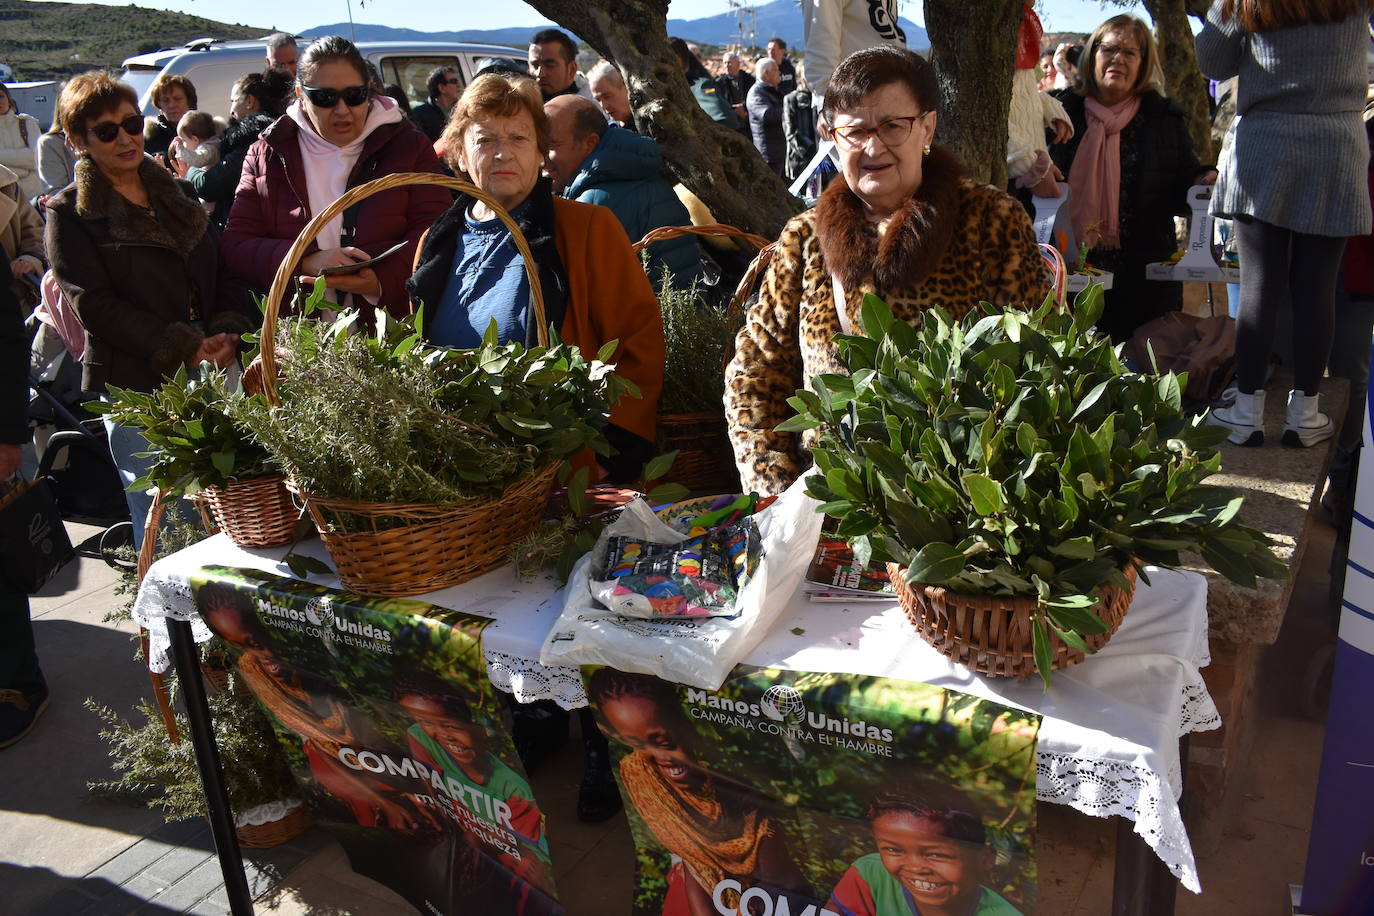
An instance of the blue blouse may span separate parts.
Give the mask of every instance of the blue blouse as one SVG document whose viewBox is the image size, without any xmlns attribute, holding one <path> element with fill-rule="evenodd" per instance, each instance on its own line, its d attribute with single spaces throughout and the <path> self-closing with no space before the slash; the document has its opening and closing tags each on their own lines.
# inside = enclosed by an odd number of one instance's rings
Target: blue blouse
<svg viewBox="0 0 1374 916">
<path fill-rule="evenodd" d="M 511 240 L 511 233 L 499 219 L 476 221 L 469 211 L 465 216 L 465 228 L 459 237 L 449 277 L 435 312 L 426 321 L 426 335 L 432 344 L 458 348 L 474 348 L 479 346 L 492 319 L 497 322 L 500 343 L 525 342 L 530 294 L 524 259 Z M 529 205 L 528 198 L 510 212 L 517 221 Z"/>
</svg>

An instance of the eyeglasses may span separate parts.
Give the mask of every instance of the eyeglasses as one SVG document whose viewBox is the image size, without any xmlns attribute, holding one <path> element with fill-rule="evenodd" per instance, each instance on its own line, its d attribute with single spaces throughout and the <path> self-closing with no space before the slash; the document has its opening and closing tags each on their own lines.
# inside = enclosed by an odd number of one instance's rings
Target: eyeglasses
<svg viewBox="0 0 1374 916">
<path fill-rule="evenodd" d="M 347 106 L 354 107 L 366 104 L 371 93 L 367 84 L 347 87 L 341 90 L 335 89 L 306 87 L 302 84 L 300 88 L 312 105 L 320 108 L 333 109 L 341 98 Z"/>
<path fill-rule="evenodd" d="M 1139 50 L 1131 48 L 1126 48 L 1114 45 L 1099 45 L 1096 52 L 1105 59 L 1110 59 L 1118 57 L 1127 62 L 1133 62 L 1139 59 L 1141 55 Z"/>
<path fill-rule="evenodd" d="M 144 119 L 141 115 L 135 114 L 127 117 L 120 122 L 104 121 L 96 124 L 89 128 L 89 132 L 103 143 L 113 143 L 117 138 L 121 129 L 130 136 L 140 136 L 144 129 Z"/>
<path fill-rule="evenodd" d="M 870 138 L 876 134 L 879 140 L 887 147 L 898 146 L 908 138 L 916 121 L 923 119 L 930 112 L 926 111 L 919 115 L 890 118 L 883 121 L 873 128 L 854 125 L 832 126 L 822 121 L 821 130 L 823 138 L 831 140 L 841 147 L 856 151 L 866 146 Z"/>
</svg>

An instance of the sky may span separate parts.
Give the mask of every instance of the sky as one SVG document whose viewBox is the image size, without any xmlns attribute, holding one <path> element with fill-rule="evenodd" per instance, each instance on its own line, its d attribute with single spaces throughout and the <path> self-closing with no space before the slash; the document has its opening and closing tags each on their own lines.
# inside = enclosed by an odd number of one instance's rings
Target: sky
<svg viewBox="0 0 1374 916">
<path fill-rule="evenodd" d="M 542 24 L 543 16 L 520 0 L 450 0 L 442 5 L 430 0 L 352 0 L 353 22 L 417 29 L 452 30 L 470 28 L 481 29 Z M 138 0 L 141 7 L 173 10 L 221 21 L 299 32 L 317 25 L 348 21 L 348 0 L 295 0 L 285 4 L 278 0 Z M 1113 5 L 1108 13 L 1097 0 L 1038 0 L 1046 31 L 1091 31 L 1099 22 L 1122 9 Z M 670 0 L 671 18 L 694 19 L 726 12 L 730 8 L 726 0 Z M 901 16 L 924 25 L 923 4 L 917 0 L 900 0 Z M 128 0 L 83 0 L 117 6 L 128 5 Z M 1141 7 L 1136 13 L 1149 20 Z"/>
</svg>

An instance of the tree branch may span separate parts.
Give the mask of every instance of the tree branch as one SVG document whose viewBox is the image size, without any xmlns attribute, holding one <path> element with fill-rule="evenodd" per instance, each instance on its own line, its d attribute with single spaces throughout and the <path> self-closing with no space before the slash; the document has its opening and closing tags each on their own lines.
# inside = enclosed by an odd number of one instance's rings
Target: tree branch
<svg viewBox="0 0 1374 916">
<path fill-rule="evenodd" d="M 664 158 L 674 175 L 704 202 L 718 221 L 770 238 L 776 238 L 787 220 L 802 209 L 801 201 L 787 193 L 787 185 L 771 171 L 748 139 L 712 121 L 697 103 L 669 43 L 666 27 L 668 0 L 527 0 L 528 4 L 553 21 L 583 38 L 620 69 L 628 88 L 635 121 L 641 132 L 659 142 Z"/>
</svg>

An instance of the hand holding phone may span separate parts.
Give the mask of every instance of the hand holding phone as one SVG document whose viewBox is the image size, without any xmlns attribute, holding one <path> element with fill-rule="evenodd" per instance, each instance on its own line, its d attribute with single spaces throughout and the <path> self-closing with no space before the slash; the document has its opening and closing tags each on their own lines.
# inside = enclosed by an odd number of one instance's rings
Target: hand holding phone
<svg viewBox="0 0 1374 916">
<path fill-rule="evenodd" d="M 333 275 L 353 273 L 372 266 L 404 249 L 409 244 L 408 240 L 403 240 L 376 256 L 351 263 L 320 268 L 319 275 L 327 277 Z"/>
</svg>

